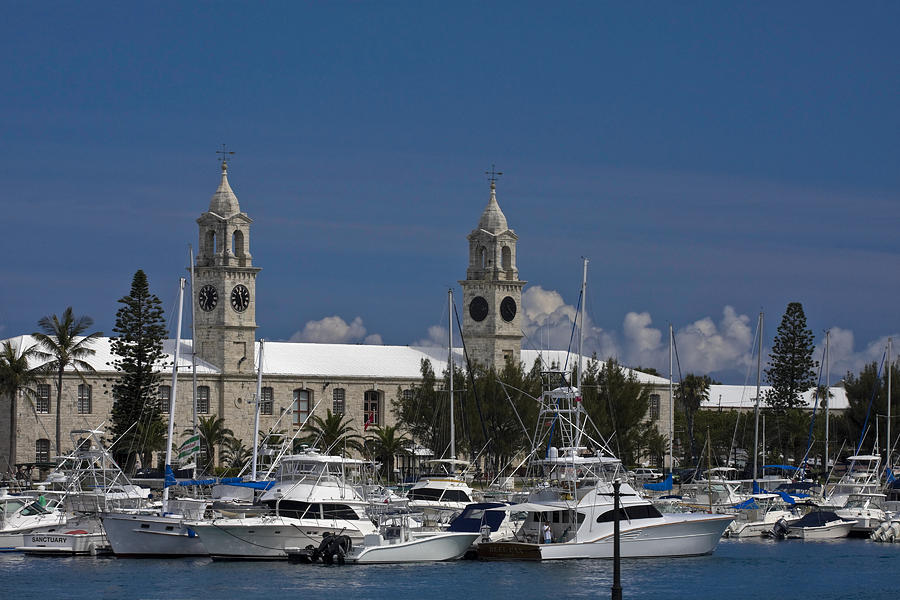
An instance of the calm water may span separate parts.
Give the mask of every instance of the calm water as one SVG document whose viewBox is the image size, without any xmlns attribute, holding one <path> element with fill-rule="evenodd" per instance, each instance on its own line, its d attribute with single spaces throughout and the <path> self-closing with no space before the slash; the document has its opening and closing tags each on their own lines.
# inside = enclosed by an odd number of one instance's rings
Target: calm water
<svg viewBox="0 0 900 600">
<path fill-rule="evenodd" d="M 17 600 L 36 598 L 115 598 L 134 599 L 219 598 L 386 599 L 497 598 L 520 600 L 531 598 L 608 598 L 612 581 L 611 561 L 572 561 L 553 563 L 484 563 L 475 561 L 399 566 L 333 566 L 235 562 L 218 563 L 203 559 L 149 560 L 81 557 L 73 558 L 44 558 L 7 554 L 0 556 L 3 596 Z M 624 561 L 622 570 L 623 598 L 737 599 L 782 596 L 828 599 L 897 598 L 900 567 L 900 544 L 878 544 L 863 540 L 808 542 L 799 541 L 723 540 L 713 556 L 695 558 Z"/>
</svg>

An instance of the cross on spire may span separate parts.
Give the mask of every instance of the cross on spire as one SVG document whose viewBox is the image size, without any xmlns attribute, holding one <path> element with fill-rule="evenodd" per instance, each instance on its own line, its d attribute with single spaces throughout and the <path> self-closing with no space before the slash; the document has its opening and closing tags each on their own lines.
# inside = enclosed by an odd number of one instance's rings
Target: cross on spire
<svg viewBox="0 0 900 600">
<path fill-rule="evenodd" d="M 495 165 L 492 163 L 490 171 L 485 171 L 485 174 L 489 176 L 489 180 L 491 184 L 491 189 L 495 189 L 495 184 L 498 177 L 504 174 L 495 170 Z"/>
<path fill-rule="evenodd" d="M 221 155 L 219 159 L 222 167 L 222 172 L 227 172 L 227 158 L 236 153 L 233 151 L 228 151 L 224 142 L 222 145 L 222 149 L 215 152 L 220 155 Z"/>
</svg>

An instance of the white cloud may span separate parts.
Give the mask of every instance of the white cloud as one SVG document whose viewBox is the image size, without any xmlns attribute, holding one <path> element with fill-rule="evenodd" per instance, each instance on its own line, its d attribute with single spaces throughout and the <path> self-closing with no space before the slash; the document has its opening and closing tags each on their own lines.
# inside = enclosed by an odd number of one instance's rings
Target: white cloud
<svg viewBox="0 0 900 600">
<path fill-rule="evenodd" d="M 446 348 L 448 343 L 448 335 L 446 327 L 438 325 L 433 325 L 428 328 L 427 337 L 416 341 L 411 344 L 411 346 L 426 347 L 442 347 Z M 455 340 L 455 345 L 459 344 L 459 339 Z"/>
<path fill-rule="evenodd" d="M 743 379 L 755 380 L 756 361 L 756 318 L 738 313 L 733 306 L 725 305 L 719 318 L 705 316 L 685 325 L 674 327 L 678 358 L 682 375 L 689 373 L 726 375 L 727 383 L 741 383 Z M 585 355 L 595 354 L 602 359 L 615 356 L 623 365 L 655 368 L 666 376 L 669 369 L 667 326 L 654 328 L 652 315 L 647 312 L 628 312 L 623 319 L 621 331 L 608 331 L 593 324 L 588 314 L 586 318 Z M 523 341 L 523 348 L 538 349 L 566 349 L 572 341 L 573 351 L 577 350 L 578 338 L 572 336 L 576 307 L 566 303 L 559 292 L 532 285 L 524 291 L 522 299 L 523 330 L 526 337 Z M 887 336 L 874 341 L 858 352 L 854 348 L 853 331 L 834 326 L 830 330 L 831 380 L 834 384 L 849 371 L 858 373 L 865 364 L 873 362 L 880 364 L 887 341 Z M 446 326 L 434 325 L 429 327 L 427 338 L 416 341 L 413 345 L 445 347 L 447 342 Z M 823 337 L 818 340 L 813 359 L 822 361 Z M 763 369 L 768 359 L 769 347 L 763 346 Z"/>
<path fill-rule="evenodd" d="M 349 324 L 338 316 L 330 316 L 317 321 L 308 321 L 302 329 L 291 336 L 290 341 L 295 342 L 334 343 L 360 343 L 378 345 L 382 344 L 382 337 L 378 334 L 368 334 L 361 317 L 357 317 Z"/>
</svg>

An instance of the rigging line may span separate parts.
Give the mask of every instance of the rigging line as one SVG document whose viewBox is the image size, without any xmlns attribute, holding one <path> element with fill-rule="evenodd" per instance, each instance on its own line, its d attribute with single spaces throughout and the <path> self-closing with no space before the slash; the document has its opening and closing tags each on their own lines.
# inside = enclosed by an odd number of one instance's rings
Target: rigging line
<svg viewBox="0 0 900 600">
<path fill-rule="evenodd" d="M 881 363 L 877 371 L 876 377 L 866 415 L 859 441 L 854 454 L 858 454 L 863 443 L 869 418 L 873 403 L 877 392 L 880 387 L 880 382 L 882 370 L 886 359 L 886 350 L 884 351 Z M 850 470 L 852 472 L 854 463 L 851 461 Z"/>
<path fill-rule="evenodd" d="M 819 402 L 819 391 L 822 381 L 824 358 L 824 346 L 823 348 L 823 361 L 819 365 L 819 372 L 815 391 L 814 402 L 814 406 L 809 428 L 806 451 L 800 464 L 806 470 L 806 463 L 813 441 L 813 429 Z M 826 398 L 828 393 L 826 389 Z"/>
<path fill-rule="evenodd" d="M 478 391 L 475 385 L 473 370 L 470 361 L 464 336 L 462 334 L 462 328 L 458 313 L 454 302 L 453 310 L 462 345 L 468 373 L 480 421 L 482 432 L 485 440 L 490 440 L 485 426 L 484 417 Z"/>
<path fill-rule="evenodd" d="M 569 358 L 572 351 L 572 346 L 576 329 L 579 323 L 579 316 L 582 306 L 583 293 L 579 291 L 579 297 L 576 308 L 576 314 L 574 319 L 567 349 L 565 362 L 563 366 L 563 373 L 567 372 Z"/>
</svg>

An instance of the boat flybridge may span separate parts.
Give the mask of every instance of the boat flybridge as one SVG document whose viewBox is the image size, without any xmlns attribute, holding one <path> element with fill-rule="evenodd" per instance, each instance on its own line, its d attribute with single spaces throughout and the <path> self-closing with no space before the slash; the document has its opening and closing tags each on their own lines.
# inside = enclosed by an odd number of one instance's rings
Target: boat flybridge
<svg viewBox="0 0 900 600">
<path fill-rule="evenodd" d="M 478 547 L 479 558 L 491 560 L 547 560 L 613 557 L 614 499 L 614 482 L 620 482 L 620 544 L 622 557 L 652 557 L 701 555 L 711 553 L 716 547 L 724 531 L 733 519 L 733 515 L 688 514 L 662 514 L 627 482 L 626 471 L 599 434 L 588 435 L 586 428 L 591 423 L 581 404 L 581 396 L 577 388 L 564 384 L 544 392 L 541 399 L 533 456 L 530 467 L 541 482 L 529 494 L 526 502 L 491 509 L 528 514 L 513 540 L 480 543 Z M 549 534 L 551 543 L 544 542 Z"/>
<path fill-rule="evenodd" d="M 268 513 L 236 518 L 223 518 L 188 523 L 198 535 L 212 559 L 288 559 L 288 549 L 319 545 L 325 535 L 347 535 L 355 545 L 360 543 L 366 535 L 377 533 L 377 529 L 366 513 L 367 502 L 352 483 L 366 462 L 357 459 L 321 454 L 313 449 L 304 449 L 301 453 L 282 457 L 275 475 L 275 483 L 264 492 L 259 502 L 268 509 Z"/>
<path fill-rule="evenodd" d="M 881 492 L 879 481 L 880 475 L 879 471 L 881 460 L 880 455 L 854 455 L 847 458 L 850 463 L 848 470 L 838 481 L 830 485 L 826 485 L 825 499 L 821 506 L 832 508 L 841 508 L 845 506 L 852 495 L 863 494 L 875 494 Z"/>
<path fill-rule="evenodd" d="M 408 505 L 410 510 L 422 512 L 425 518 L 425 524 L 445 526 L 469 504 L 475 502 L 473 489 L 466 482 L 464 474 L 470 463 L 466 461 L 453 459 L 437 459 L 428 461 L 431 471 L 427 474 L 422 475 L 407 493 Z"/>
</svg>

